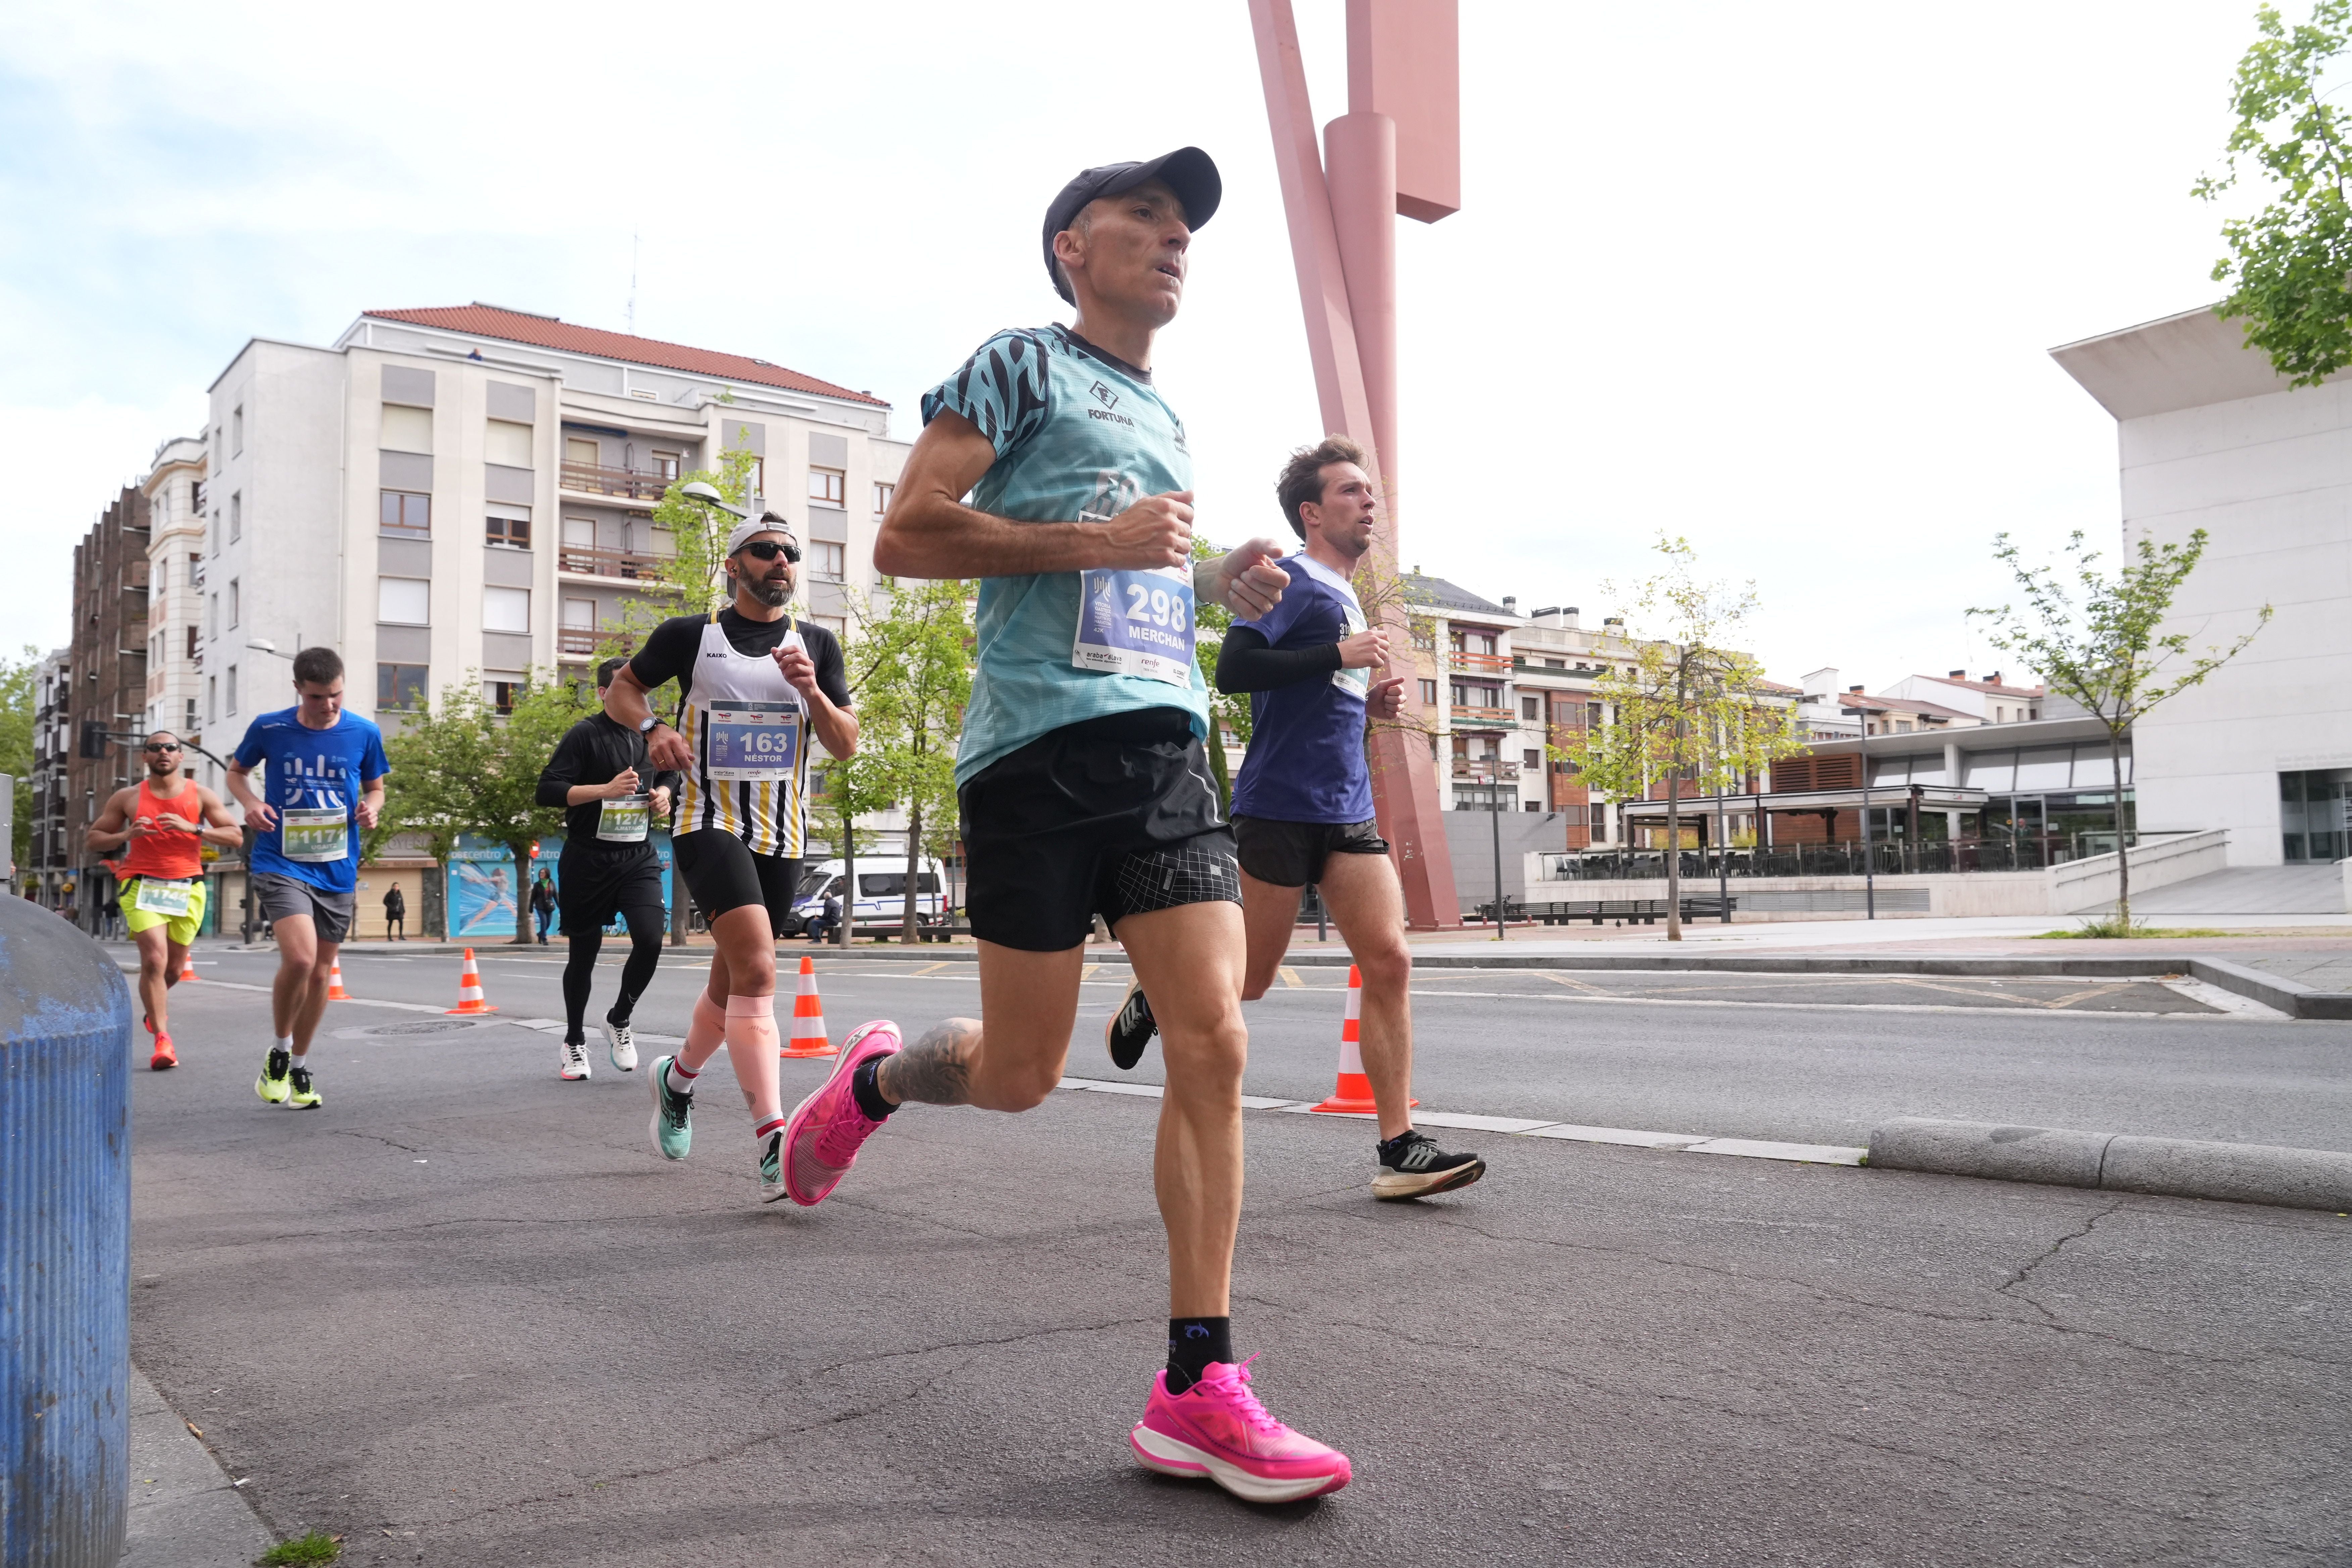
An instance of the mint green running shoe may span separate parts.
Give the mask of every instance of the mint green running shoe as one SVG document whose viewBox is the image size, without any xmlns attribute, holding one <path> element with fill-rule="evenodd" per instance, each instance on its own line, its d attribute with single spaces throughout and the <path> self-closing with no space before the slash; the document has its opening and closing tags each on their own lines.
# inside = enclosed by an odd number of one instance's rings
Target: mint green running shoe
<svg viewBox="0 0 2352 1568">
<path fill-rule="evenodd" d="M 653 1063 L 649 1079 L 655 1108 L 649 1131 L 656 1150 L 666 1160 L 679 1161 L 686 1159 L 690 1149 L 692 1095 L 675 1091 L 668 1083 L 668 1069 L 674 1057 L 663 1056 Z"/>
</svg>

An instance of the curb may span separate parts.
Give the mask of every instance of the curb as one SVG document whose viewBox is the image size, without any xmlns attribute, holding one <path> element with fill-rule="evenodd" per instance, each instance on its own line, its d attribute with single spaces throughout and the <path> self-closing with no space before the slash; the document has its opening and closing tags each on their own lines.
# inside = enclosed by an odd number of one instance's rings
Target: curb
<svg viewBox="0 0 2352 1568">
<path fill-rule="evenodd" d="M 1873 1130 L 1866 1160 L 1869 1167 L 2189 1198 L 2259 1204 L 2345 1213 L 2352 1210 L 2352 1152 L 2114 1134 L 2069 1130 L 1905 1117 Z"/>
</svg>

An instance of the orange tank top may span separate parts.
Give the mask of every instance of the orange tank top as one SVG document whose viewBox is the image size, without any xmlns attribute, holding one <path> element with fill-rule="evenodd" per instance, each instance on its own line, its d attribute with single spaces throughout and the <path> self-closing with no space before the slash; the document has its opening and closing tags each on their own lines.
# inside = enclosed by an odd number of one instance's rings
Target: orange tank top
<svg viewBox="0 0 2352 1568">
<path fill-rule="evenodd" d="M 117 873 L 120 877 L 146 876 L 169 879 L 192 879 L 203 873 L 198 833 L 185 830 L 163 830 L 130 840 Z M 157 818 L 168 812 L 189 820 L 201 820 L 200 796 L 194 783 L 184 784 L 179 795 L 164 801 L 152 795 L 145 780 L 140 783 L 133 816 Z"/>
</svg>

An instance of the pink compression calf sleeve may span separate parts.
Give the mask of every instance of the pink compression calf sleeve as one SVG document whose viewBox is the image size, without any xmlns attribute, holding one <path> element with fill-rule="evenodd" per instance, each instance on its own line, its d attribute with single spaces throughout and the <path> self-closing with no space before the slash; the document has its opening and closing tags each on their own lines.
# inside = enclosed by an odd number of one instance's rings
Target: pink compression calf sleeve
<svg viewBox="0 0 2352 1568">
<path fill-rule="evenodd" d="M 724 1038 L 727 1013 L 705 993 L 698 994 L 685 1041 L 678 1054 L 679 1059 L 689 1071 L 699 1072 L 717 1052 Z"/>
<path fill-rule="evenodd" d="M 725 1011 L 725 1037 L 732 1068 L 750 1105 L 754 1124 L 769 1122 L 781 1115 L 779 1054 L 780 1043 L 774 1014 L 775 996 L 772 994 L 759 996 L 730 995 Z"/>
</svg>

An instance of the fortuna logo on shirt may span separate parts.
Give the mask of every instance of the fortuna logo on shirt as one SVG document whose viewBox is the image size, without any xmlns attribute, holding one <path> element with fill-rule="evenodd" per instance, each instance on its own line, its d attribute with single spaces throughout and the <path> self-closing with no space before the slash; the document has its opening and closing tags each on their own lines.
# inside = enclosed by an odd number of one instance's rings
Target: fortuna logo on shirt
<svg viewBox="0 0 2352 1568">
<path fill-rule="evenodd" d="M 1097 380 L 1090 389 L 1090 393 L 1107 409 L 1114 408 L 1118 401 L 1118 395 L 1108 388 L 1105 384 Z"/>
</svg>

